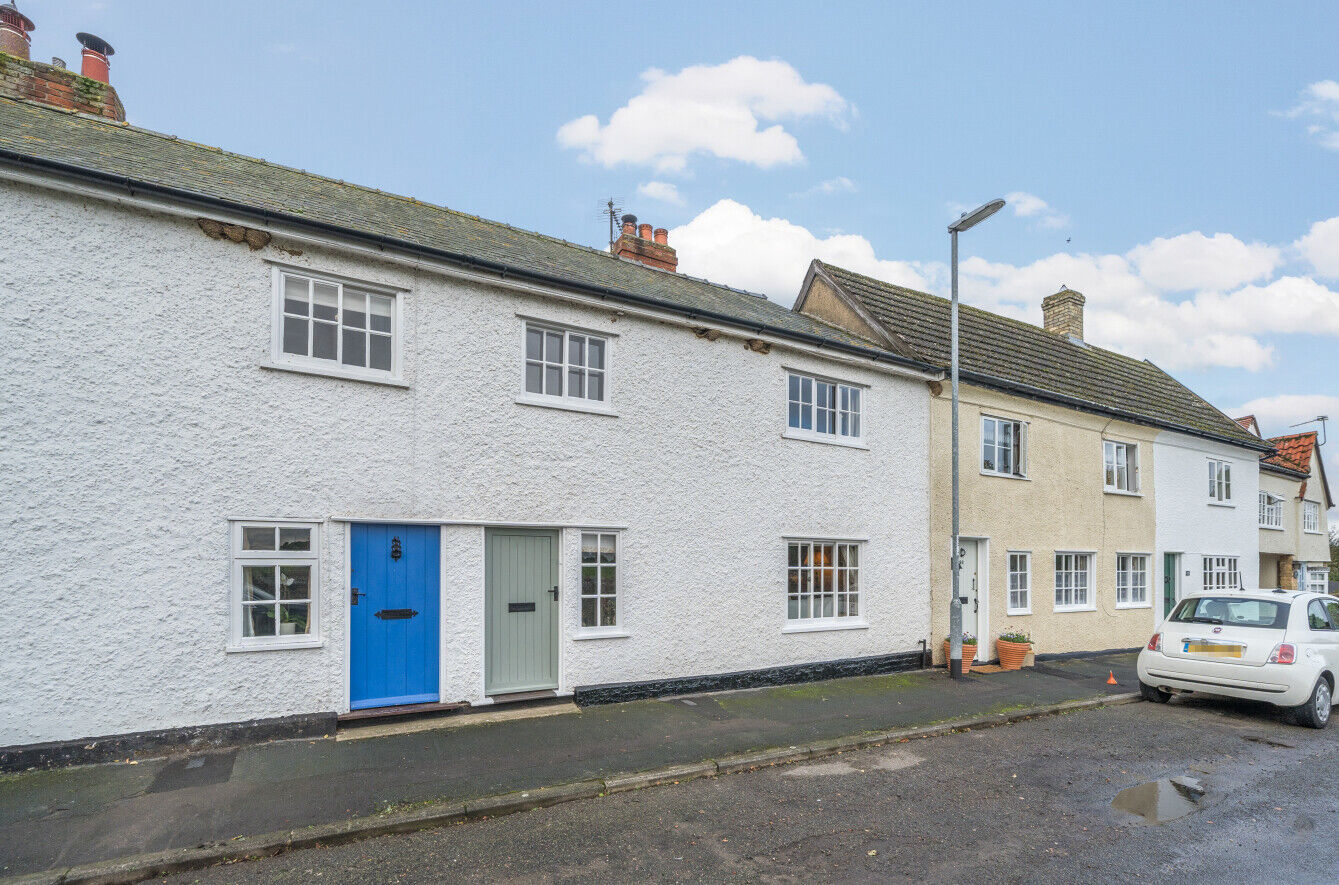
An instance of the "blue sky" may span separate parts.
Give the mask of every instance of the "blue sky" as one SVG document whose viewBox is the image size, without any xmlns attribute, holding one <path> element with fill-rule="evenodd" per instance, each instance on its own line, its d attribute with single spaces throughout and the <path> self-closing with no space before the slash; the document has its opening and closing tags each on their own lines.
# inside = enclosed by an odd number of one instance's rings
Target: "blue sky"
<svg viewBox="0 0 1339 885">
<path fill-rule="evenodd" d="M 1011 194 L 1011 208 L 963 238 L 965 299 L 1038 322 L 1040 299 L 1066 283 L 1088 295 L 1088 338 L 1158 363 L 1227 411 L 1249 404 L 1271 435 L 1324 411 L 1339 429 L 1339 64 L 1339 20 L 1330 4 L 1092 4 L 1056 3 L 858 4 L 292 3 L 21 2 L 19 8 L 36 21 L 32 55 L 79 61 L 74 31 L 93 31 L 116 46 L 111 73 L 134 124 L 418 198 L 598 247 L 607 240 L 598 205 L 611 193 L 644 221 L 670 228 L 685 271 L 792 300 L 804 265 L 816 254 L 858 270 L 941 292 L 945 284 L 946 225 L 959 207 Z"/>
</svg>

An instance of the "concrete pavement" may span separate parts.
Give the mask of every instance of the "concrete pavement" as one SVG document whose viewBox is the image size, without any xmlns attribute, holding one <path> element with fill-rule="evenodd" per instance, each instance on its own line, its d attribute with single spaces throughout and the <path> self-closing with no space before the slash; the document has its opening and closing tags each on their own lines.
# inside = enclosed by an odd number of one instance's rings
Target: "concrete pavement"
<svg viewBox="0 0 1339 885">
<path fill-rule="evenodd" d="M 976 677 L 954 684 L 939 671 L 862 678 L 597 707 L 570 714 L 393 735 L 354 741 L 283 742 L 185 758 L 20 774 L 0 778 L 0 874 L 11 875 L 148 852 L 227 842 L 235 837 L 340 821 L 384 811 L 547 786 L 860 733 L 1127 691 L 1135 687 L 1132 655 L 1050 662 L 1030 671 Z M 1115 668 L 1122 686 L 1105 685 L 1107 670 Z"/>
</svg>

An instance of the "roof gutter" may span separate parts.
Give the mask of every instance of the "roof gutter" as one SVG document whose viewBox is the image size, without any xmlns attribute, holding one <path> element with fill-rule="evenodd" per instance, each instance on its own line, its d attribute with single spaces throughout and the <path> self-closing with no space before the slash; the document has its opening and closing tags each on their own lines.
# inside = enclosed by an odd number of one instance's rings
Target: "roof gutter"
<svg viewBox="0 0 1339 885">
<path fill-rule="evenodd" d="M 1250 441 L 1232 438 L 1102 405 L 983 374 L 965 371 L 960 373 L 963 380 L 1008 393 L 1013 393 L 1042 401 L 1114 417 L 1137 424 L 1152 426 L 1231 445 L 1267 452 L 1275 451 L 1273 447 L 1262 441 Z"/>
<path fill-rule="evenodd" d="M 1304 481 L 1309 480 L 1310 474 L 1267 462 L 1262 460 L 1260 464 L 1260 470 L 1293 479 Z"/>
<path fill-rule="evenodd" d="M 152 196 L 205 209 L 223 210 L 269 223 L 287 224 L 357 241 L 383 248 L 388 248 L 506 277 L 518 277 L 547 285 L 654 309 L 694 320 L 709 320 L 737 328 L 791 340 L 921 372 L 942 379 L 944 370 L 929 363 L 878 350 L 707 310 L 692 310 L 667 301 L 618 289 L 577 282 L 555 275 L 441 249 L 423 246 L 410 241 L 363 232 L 322 221 L 259 208 L 189 191 L 141 181 L 132 178 L 23 154 L 0 148 L 0 161 L 27 171 L 49 176 L 53 173 L 75 180 L 123 190 L 130 197 Z"/>
</svg>

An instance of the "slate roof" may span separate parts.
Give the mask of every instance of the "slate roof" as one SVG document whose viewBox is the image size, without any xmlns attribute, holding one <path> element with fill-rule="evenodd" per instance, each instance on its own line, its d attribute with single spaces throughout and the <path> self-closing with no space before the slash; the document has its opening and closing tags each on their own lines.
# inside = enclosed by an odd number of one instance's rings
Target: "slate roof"
<svg viewBox="0 0 1339 885">
<path fill-rule="evenodd" d="M 1270 446 L 1150 362 L 1134 359 L 974 307 L 960 304 L 960 362 L 962 377 L 974 383 L 1109 414 L 1117 413 L 1131 420 L 1259 449 Z M 947 299 L 878 280 L 816 260 L 815 267 L 896 337 L 904 354 L 946 367 L 950 361 L 950 303 Z"/>
<path fill-rule="evenodd" d="M 30 102 L 0 97 L 0 164 L 86 174 L 101 180 L 167 196 L 210 201 L 244 212 L 391 241 L 469 265 L 581 289 L 692 316 L 712 317 L 815 343 L 829 343 L 933 371 L 850 332 L 788 310 L 762 296 L 616 258 L 609 253 L 397 195 L 347 183 L 102 118 L 81 115 Z"/>
</svg>

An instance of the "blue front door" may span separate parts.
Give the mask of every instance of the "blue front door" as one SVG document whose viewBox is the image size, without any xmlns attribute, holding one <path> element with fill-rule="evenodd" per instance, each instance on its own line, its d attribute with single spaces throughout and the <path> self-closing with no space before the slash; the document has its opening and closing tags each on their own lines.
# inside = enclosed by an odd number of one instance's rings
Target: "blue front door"
<svg viewBox="0 0 1339 885">
<path fill-rule="evenodd" d="M 439 642 L 440 534 L 438 526 L 355 524 L 351 527 L 350 574 L 351 602 L 350 696 L 352 709 L 439 701 Z"/>
</svg>

